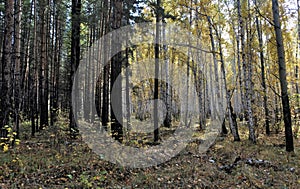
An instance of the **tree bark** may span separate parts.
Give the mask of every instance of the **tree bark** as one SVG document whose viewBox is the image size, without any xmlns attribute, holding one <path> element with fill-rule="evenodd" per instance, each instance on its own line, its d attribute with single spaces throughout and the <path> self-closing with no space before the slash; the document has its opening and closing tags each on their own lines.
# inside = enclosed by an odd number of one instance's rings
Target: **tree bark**
<svg viewBox="0 0 300 189">
<path fill-rule="evenodd" d="M 43 129 L 46 126 L 48 126 L 48 63 L 47 54 L 48 46 L 47 41 L 48 43 L 47 37 L 48 27 L 48 1 L 41 1 L 40 8 L 40 13 L 39 15 L 41 20 L 40 39 L 41 40 L 40 47 L 40 58 L 39 79 L 39 96 L 40 102 L 39 100 L 40 118 L 40 124 L 39 129 Z"/>
<path fill-rule="evenodd" d="M 2 82 L 0 100 L 0 133 L 1 131 L 0 136 L 2 137 L 6 137 L 7 133 L 5 130 L 2 130 L 3 127 L 8 124 L 10 115 L 9 115 L 12 107 L 11 106 L 11 94 L 12 96 L 11 89 L 12 83 L 11 79 L 12 57 L 12 42 L 13 36 L 14 22 L 13 18 L 14 12 L 14 0 L 6 0 L 5 5 L 5 25 L 4 36 L 3 45 L 2 66 L 2 74 L 1 72 L 2 78 L 1 77 Z"/>
<path fill-rule="evenodd" d="M 226 101 L 228 113 L 229 122 L 232 134 L 234 138 L 234 141 L 240 141 L 239 132 L 238 134 L 238 129 L 236 121 L 236 117 L 233 111 L 232 104 L 231 106 L 230 92 L 227 88 L 226 74 L 225 69 L 225 63 L 224 63 L 222 47 L 221 40 L 221 36 L 220 36 L 217 31 L 217 35 L 219 38 L 219 47 L 220 53 L 221 65 L 221 69 L 223 78 L 224 86 L 226 94 Z M 225 127 L 224 125 L 223 127 Z"/>
<path fill-rule="evenodd" d="M 14 56 L 15 65 L 14 74 L 14 96 L 13 94 L 14 100 L 14 115 L 15 121 L 14 119 L 15 124 L 16 138 L 19 139 L 19 135 L 20 117 L 20 107 L 22 95 L 21 84 L 22 80 L 21 79 L 21 51 L 21 27 L 22 7 L 22 0 L 19 0 L 15 3 L 17 3 L 16 8 L 16 13 L 17 11 L 15 22 L 15 33 Z"/>
<path fill-rule="evenodd" d="M 300 49 L 300 0 L 297 0 L 297 14 L 298 18 L 297 19 L 297 23 L 298 27 L 297 28 L 297 41 L 296 56 L 296 60 L 297 62 L 295 66 L 295 75 L 296 83 L 295 81 L 296 95 L 297 93 L 296 100 L 297 98 L 296 103 L 297 103 L 296 106 L 299 107 L 300 107 L 300 91 L 298 81 L 299 83 L 299 71 Z"/>
<path fill-rule="evenodd" d="M 78 81 L 74 80 L 74 75 L 79 65 L 80 59 L 80 27 L 81 19 L 80 21 L 81 4 L 81 0 L 72 0 L 72 23 L 71 44 L 71 60 L 70 81 L 70 86 L 69 90 L 70 94 L 69 99 L 69 106 L 70 110 L 69 115 L 70 124 L 69 125 L 70 131 L 73 137 L 74 137 L 77 132 L 77 128 L 75 123 L 75 119 L 78 117 L 77 112 L 73 112 L 72 105 L 72 100 L 71 95 L 73 85 L 78 86 L 77 83 Z M 78 103 L 74 103 L 75 106 Z M 76 106 L 75 109 L 77 109 Z"/>
<path fill-rule="evenodd" d="M 256 143 L 256 138 L 255 131 L 254 126 L 255 128 L 255 116 L 254 116 L 252 107 L 253 101 L 253 86 L 252 77 L 253 73 L 252 64 L 252 50 L 251 52 L 252 47 L 251 26 L 249 27 L 251 20 L 250 10 L 249 5 L 250 7 L 250 1 L 248 0 L 248 8 L 247 12 L 248 12 L 246 21 L 247 41 L 247 49 L 244 43 L 245 42 L 245 38 L 244 37 L 241 39 L 242 43 L 242 56 L 244 73 L 245 83 L 245 88 L 246 106 L 247 118 L 249 133 L 249 140 L 253 142 L 254 143 Z M 246 56 L 246 51 L 248 52 Z"/>
<path fill-rule="evenodd" d="M 163 46 L 164 56 L 165 69 L 166 73 L 165 94 L 165 98 L 166 112 L 166 116 L 163 123 L 165 127 L 171 127 L 172 125 L 172 116 L 170 100 L 170 88 L 169 83 L 170 85 L 169 70 L 169 61 L 168 50 L 168 46 L 164 44 Z M 166 34 L 165 27 L 165 22 L 163 21 L 164 22 L 163 29 L 163 42 L 165 39 L 165 32 Z"/>
<path fill-rule="evenodd" d="M 109 78 L 110 64 L 106 64 L 103 69 L 103 92 L 102 105 L 101 120 L 102 126 L 106 131 L 109 120 Z M 111 6 L 108 5 L 108 0 L 105 0 L 103 4 L 104 7 L 104 11 L 107 13 L 106 19 L 104 19 L 104 34 L 108 33 L 108 27 L 110 23 L 109 24 L 110 14 Z M 108 49 L 108 53 L 104 51 L 103 55 L 104 57 L 103 58 L 104 62 L 107 62 L 108 56 L 110 49 Z M 103 46 L 100 48 L 104 49 L 107 45 L 108 41 L 106 39 L 103 43 Z"/>
<path fill-rule="evenodd" d="M 160 10 L 161 9 L 160 5 L 161 1 L 159 0 L 157 0 L 156 9 L 156 26 L 155 45 L 155 72 L 154 91 L 154 142 L 158 142 L 159 138 L 158 116 L 158 84 L 159 66 L 159 49 L 160 31 L 160 23 L 161 19 Z"/>
<path fill-rule="evenodd" d="M 292 128 L 291 115 L 289 102 L 288 89 L 286 77 L 286 71 L 285 54 L 283 40 L 280 21 L 279 11 L 278 0 L 272 0 L 272 7 L 274 23 L 274 27 L 276 36 L 277 47 L 278 61 L 279 71 L 279 75 L 281 90 L 281 99 L 282 103 L 285 129 L 286 151 L 290 152 L 294 151 L 293 136 Z"/>
<path fill-rule="evenodd" d="M 111 130 L 113 138 L 114 138 L 120 142 L 122 142 L 123 138 L 123 130 L 122 97 L 122 78 L 120 79 L 116 79 L 119 77 L 123 77 L 121 76 L 122 66 L 122 57 L 123 53 L 122 52 L 118 52 L 113 58 L 112 56 L 111 65 L 111 92 L 114 85 L 115 89 L 114 98 L 114 103 L 117 107 L 116 106 L 114 110 L 111 106 Z M 117 29 L 121 27 L 121 25 L 123 14 L 123 1 L 121 0 L 114 0 L 113 3 L 113 29 Z M 112 47 L 117 49 L 121 49 L 122 44 L 121 43 L 120 36 L 112 36 Z"/>
<path fill-rule="evenodd" d="M 214 113 L 215 114 L 214 110 L 215 111 L 223 111 L 223 108 L 221 103 L 220 102 L 221 98 L 219 82 L 218 65 L 217 57 L 216 52 L 215 44 L 213 34 L 213 24 L 211 20 L 210 16 L 207 16 L 207 20 L 209 25 L 209 33 L 211 45 L 211 50 L 212 50 L 214 66 L 215 82 L 216 86 L 215 87 L 216 91 L 217 101 L 215 104 L 216 108 L 217 109 L 213 110 Z M 227 134 L 228 132 L 226 127 L 225 124 L 223 124 L 222 125 L 222 134 Z M 224 119 L 223 123 L 224 123 L 225 120 L 225 116 Z"/>
<path fill-rule="evenodd" d="M 258 15 L 256 15 L 256 19 L 255 17 L 257 31 L 259 43 L 260 58 L 261 66 L 261 74 L 262 84 L 261 82 L 263 89 L 263 103 L 265 114 L 265 124 L 266 134 L 269 135 L 270 135 L 269 117 L 269 113 L 267 101 L 266 83 L 265 74 L 265 66 L 264 59 L 263 44 L 262 33 L 261 29 L 261 25 L 258 18 Z M 254 3 L 257 8 L 257 2 L 258 1 L 254 0 Z"/>
<path fill-rule="evenodd" d="M 237 0 L 238 18 L 238 27 L 239 25 L 238 32 L 238 36 L 236 37 L 237 45 L 237 55 L 238 67 L 239 83 L 241 96 L 242 108 L 242 112 L 240 116 L 239 116 L 242 121 L 245 117 L 246 112 L 245 103 L 244 85 L 243 85 L 245 78 L 243 78 L 243 72 L 241 60 L 240 51 L 240 43 L 243 47 L 243 41 L 242 41 L 244 34 L 244 25 L 241 10 L 241 4 L 240 0 Z"/>
</svg>

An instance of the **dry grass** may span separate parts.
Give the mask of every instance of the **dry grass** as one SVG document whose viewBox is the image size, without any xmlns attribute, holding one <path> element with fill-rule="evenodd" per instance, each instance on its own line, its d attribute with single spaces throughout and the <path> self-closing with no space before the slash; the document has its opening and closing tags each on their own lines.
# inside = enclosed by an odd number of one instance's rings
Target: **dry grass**
<svg viewBox="0 0 300 189">
<path fill-rule="evenodd" d="M 242 140 L 241 142 L 232 142 L 232 137 L 219 138 L 214 146 L 209 149 L 205 154 L 197 154 L 198 142 L 190 143 L 186 149 L 166 163 L 154 167 L 138 169 L 125 168 L 108 162 L 103 160 L 99 156 L 92 152 L 80 138 L 76 139 L 69 138 L 66 132 L 66 120 L 61 120 L 60 127 L 56 128 L 56 133 L 53 128 L 48 128 L 40 133 L 34 138 L 30 138 L 26 140 L 21 140 L 21 144 L 5 153 L 0 152 L 0 186 L 3 188 L 289 188 L 294 189 L 300 188 L 300 149 L 299 139 L 295 141 L 295 153 L 286 153 L 284 145 L 284 137 L 282 133 L 277 135 L 273 134 L 268 137 L 260 134 L 256 145 L 251 144 L 247 139 L 247 133 L 245 128 L 241 127 L 240 131 Z M 25 125 L 23 126 L 22 137 L 28 135 L 30 127 Z M 255 162 L 251 165 L 249 161 Z"/>
</svg>

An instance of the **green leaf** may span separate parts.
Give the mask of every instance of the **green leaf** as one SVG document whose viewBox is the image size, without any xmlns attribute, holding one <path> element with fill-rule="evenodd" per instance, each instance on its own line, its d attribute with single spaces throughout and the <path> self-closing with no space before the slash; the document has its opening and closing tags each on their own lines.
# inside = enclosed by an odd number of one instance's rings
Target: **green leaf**
<svg viewBox="0 0 300 189">
<path fill-rule="evenodd" d="M 69 174 L 66 176 L 70 179 L 73 179 L 73 176 L 70 174 Z"/>
</svg>

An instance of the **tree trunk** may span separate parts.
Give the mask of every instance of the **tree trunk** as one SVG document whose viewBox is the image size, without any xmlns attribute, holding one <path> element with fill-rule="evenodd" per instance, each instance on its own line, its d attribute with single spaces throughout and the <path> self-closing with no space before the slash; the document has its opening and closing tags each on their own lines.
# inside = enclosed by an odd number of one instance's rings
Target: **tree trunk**
<svg viewBox="0 0 300 189">
<path fill-rule="evenodd" d="M 238 16 L 238 25 L 239 27 L 238 32 L 238 36 L 236 37 L 237 43 L 237 55 L 238 67 L 239 83 L 241 96 L 242 108 L 241 115 L 239 116 L 241 121 L 242 120 L 245 118 L 246 107 L 245 109 L 245 98 L 243 80 L 244 79 L 243 76 L 242 71 L 243 73 L 241 60 L 240 53 L 240 44 L 242 43 L 243 45 L 243 42 L 241 42 L 241 39 L 243 38 L 244 34 L 244 27 L 242 15 L 241 10 L 241 5 L 240 0 L 237 0 Z"/>
<path fill-rule="evenodd" d="M 296 60 L 297 62 L 295 66 L 295 77 L 296 83 L 295 81 L 296 95 L 297 93 L 296 100 L 297 98 L 296 103 L 297 103 L 296 106 L 299 107 L 300 107 L 300 91 L 298 81 L 299 83 L 299 71 L 300 49 L 300 0 L 297 0 L 297 16 L 298 16 L 297 20 L 298 24 L 297 31 L 297 39 L 296 56 Z"/>
<path fill-rule="evenodd" d="M 103 69 L 103 90 L 102 105 L 101 120 L 102 126 L 106 131 L 109 119 L 109 76 L 110 64 L 106 64 Z M 108 6 L 108 0 L 105 0 L 103 4 L 104 6 L 104 10 L 107 14 L 106 13 L 107 16 L 103 23 L 105 28 L 104 30 L 104 34 L 107 34 L 108 32 L 108 27 L 110 23 L 108 21 L 110 17 L 108 15 L 110 14 L 111 6 Z M 103 53 L 103 61 L 106 62 L 107 62 L 109 52 L 107 52 L 103 51 L 106 53 Z M 103 43 L 102 49 L 106 48 L 108 41 L 106 40 L 105 39 Z M 107 50 L 110 51 L 110 49 Z"/>
<path fill-rule="evenodd" d="M 123 77 L 121 76 L 122 66 L 122 57 L 123 53 L 122 52 L 118 52 L 113 58 L 112 56 L 111 65 L 111 92 L 114 85 L 115 89 L 115 93 L 110 95 L 114 95 L 114 99 L 113 100 L 111 96 L 111 105 L 113 102 L 115 106 L 114 109 L 111 106 L 111 130 L 113 138 L 114 138 L 120 142 L 122 142 L 123 138 L 123 131 L 122 98 L 122 78 L 120 79 L 116 79 L 119 77 Z M 122 18 L 123 14 L 123 4 L 122 0 L 114 0 L 113 3 L 113 29 L 117 29 L 121 27 Z M 112 36 L 112 47 L 117 49 L 121 49 L 121 45 L 122 47 L 120 36 Z"/>
<path fill-rule="evenodd" d="M 245 41 L 245 37 L 241 38 L 242 44 L 242 54 L 243 64 L 245 83 L 245 88 L 246 106 L 247 118 L 249 133 L 249 140 L 253 142 L 254 143 L 256 143 L 256 138 L 255 131 L 254 126 L 255 128 L 255 116 L 254 116 L 252 107 L 253 101 L 253 86 L 252 77 L 253 73 L 252 64 L 252 50 L 251 24 L 251 16 L 249 12 L 249 8 L 250 4 L 249 0 L 248 1 L 248 12 L 246 21 L 247 41 L 247 49 L 244 43 Z M 246 51 L 248 52 L 246 57 Z"/>
<path fill-rule="evenodd" d="M 77 83 L 78 81 L 74 80 L 74 75 L 79 65 L 80 59 L 80 27 L 81 19 L 80 21 L 81 4 L 81 0 L 72 0 L 72 23 L 71 44 L 71 58 L 70 83 L 71 81 L 69 90 L 70 94 L 69 98 L 69 106 L 70 110 L 69 115 L 70 124 L 69 125 L 70 131 L 73 137 L 74 137 L 77 132 L 77 128 L 75 122 L 76 117 L 77 119 L 77 112 L 73 112 L 72 107 L 72 103 L 71 94 L 73 85 L 78 86 Z M 74 103 L 75 106 L 78 103 Z M 77 109 L 76 107 L 73 108 Z"/>
<path fill-rule="evenodd" d="M 15 122 L 16 138 L 19 139 L 19 135 L 20 113 L 20 107 L 22 95 L 21 84 L 22 80 L 21 79 L 21 44 L 21 27 L 22 7 L 22 0 L 19 0 L 15 3 L 17 3 L 16 8 L 17 8 L 16 13 L 17 11 L 15 22 L 15 42 L 14 46 L 15 50 L 14 55 L 15 66 L 14 73 L 14 96 L 13 94 L 14 100 L 14 114 Z"/>
<path fill-rule="evenodd" d="M 41 44 L 40 53 L 40 67 L 39 72 L 40 70 L 39 77 L 39 95 L 40 103 L 39 101 L 40 115 L 40 129 L 42 129 L 46 126 L 48 126 L 48 69 L 47 50 L 48 50 L 47 46 L 48 20 L 48 9 L 45 8 L 48 6 L 48 1 L 42 1 L 41 3 L 40 10 L 41 26 L 40 37 L 41 41 L 40 46 Z"/>
<path fill-rule="evenodd" d="M 263 48 L 263 41 L 262 36 L 261 25 L 258 18 L 258 15 L 256 15 L 256 25 L 258 37 L 259 43 L 260 58 L 261 66 L 261 73 L 263 92 L 263 103 L 265 114 L 265 124 L 266 134 L 269 135 L 270 135 L 269 117 L 269 112 L 267 102 L 267 98 L 265 73 L 264 57 Z M 258 1 L 254 0 L 254 3 L 257 8 L 257 2 Z"/>
<path fill-rule="evenodd" d="M 218 65 L 217 59 L 216 52 L 215 44 L 213 34 L 213 24 L 211 20 L 210 16 L 207 16 L 207 20 L 209 25 L 209 33 L 211 44 L 211 48 L 213 56 L 214 67 L 215 77 L 215 81 L 216 87 L 215 85 L 216 91 L 217 101 L 215 104 L 216 108 L 217 109 L 213 111 L 223 111 L 223 108 L 220 102 L 221 98 L 219 83 Z M 225 124 L 223 124 L 222 125 L 222 134 L 227 134 L 228 132 L 226 127 Z M 225 119 L 225 116 L 223 122 L 224 123 Z"/>
<path fill-rule="evenodd" d="M 33 73 L 32 80 L 33 82 L 31 91 L 31 97 L 32 95 L 31 102 L 31 136 L 33 137 L 35 136 L 35 132 L 38 131 L 37 120 L 37 116 L 38 110 L 37 105 L 38 107 L 38 69 L 37 50 L 37 13 L 36 0 L 33 0 L 34 12 L 34 22 L 33 41 L 33 46 L 32 50 L 33 52 Z"/>
<path fill-rule="evenodd" d="M 285 129 L 286 151 L 290 152 L 294 151 L 293 136 L 292 128 L 291 115 L 289 102 L 288 89 L 286 77 L 286 73 L 285 54 L 283 40 L 280 21 L 278 2 L 278 0 L 272 0 L 272 7 L 274 23 L 274 27 L 276 36 L 277 48 L 278 57 L 279 75 L 281 90 L 281 96 L 283 111 Z"/>
<path fill-rule="evenodd" d="M 158 142 L 159 138 L 158 115 L 158 84 L 159 66 L 159 50 L 160 32 L 160 25 L 161 17 L 160 13 L 161 9 L 160 0 L 157 0 L 156 9 L 156 23 L 155 48 L 155 73 L 154 92 L 154 142 Z"/>
<path fill-rule="evenodd" d="M 228 113 L 229 122 L 232 134 L 234 138 L 234 141 L 240 141 L 239 132 L 238 134 L 238 129 L 236 121 L 236 116 L 233 111 L 232 104 L 231 106 L 230 92 L 227 88 L 226 74 L 225 69 L 225 63 L 224 63 L 222 47 L 221 40 L 221 36 L 217 31 L 217 35 L 219 39 L 219 45 L 221 64 L 221 69 L 223 78 L 224 86 L 226 94 L 226 101 Z M 226 128 L 225 126 L 221 126 Z M 222 131 L 224 132 L 223 128 Z M 226 134 L 226 133 L 227 132 L 223 133 Z"/>
<path fill-rule="evenodd" d="M 59 9 L 59 5 L 57 4 L 55 4 L 56 9 L 55 18 L 55 34 L 54 51 L 54 55 L 53 62 L 54 60 L 52 71 L 53 69 L 52 78 L 52 94 L 50 99 L 52 100 L 52 105 L 50 109 L 51 113 L 51 125 L 53 125 L 57 120 L 59 105 L 58 107 L 59 95 L 59 77 L 60 71 L 59 69 L 60 65 L 61 45 L 62 37 L 61 26 L 60 15 L 61 13 Z"/>
<path fill-rule="evenodd" d="M 168 50 L 168 46 L 164 44 L 163 46 L 164 54 L 164 59 L 166 75 L 165 94 L 165 98 L 166 112 L 166 116 L 163 123 L 165 127 L 171 127 L 172 125 L 172 117 L 170 99 L 170 90 L 169 83 L 170 85 L 169 70 L 169 61 Z M 163 42 L 165 39 L 165 32 L 166 34 L 165 27 L 165 23 L 163 26 Z"/>
<path fill-rule="evenodd" d="M 7 133 L 6 130 L 2 130 L 4 126 L 6 126 L 9 122 L 9 115 L 12 107 L 11 106 L 11 89 L 12 83 L 11 79 L 12 55 L 12 42 L 13 36 L 14 22 L 13 18 L 14 12 L 14 0 L 6 0 L 5 5 L 5 28 L 4 33 L 3 48 L 2 63 L 2 67 L 1 71 L 2 79 L 1 77 L 2 83 L 1 89 L 0 104 L 0 137 L 6 137 Z"/>
</svg>

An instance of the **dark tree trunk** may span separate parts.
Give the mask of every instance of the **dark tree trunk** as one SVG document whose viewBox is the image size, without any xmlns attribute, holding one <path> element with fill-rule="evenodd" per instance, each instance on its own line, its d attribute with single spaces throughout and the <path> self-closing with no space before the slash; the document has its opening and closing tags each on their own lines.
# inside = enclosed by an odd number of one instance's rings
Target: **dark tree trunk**
<svg viewBox="0 0 300 189">
<path fill-rule="evenodd" d="M 164 44 L 163 47 L 164 54 L 164 58 L 166 74 L 166 82 L 164 88 L 165 86 L 165 96 L 164 100 L 166 107 L 166 115 L 163 124 L 166 127 L 171 127 L 172 125 L 172 116 L 170 100 L 170 86 L 169 81 L 170 83 L 169 74 L 169 61 L 167 53 L 168 53 L 168 46 Z M 165 40 L 165 32 L 166 34 L 165 27 L 165 23 L 163 26 L 163 40 Z"/>
<path fill-rule="evenodd" d="M 160 0 L 157 0 L 156 9 L 156 23 L 155 48 L 155 71 L 154 90 L 154 142 L 158 142 L 159 138 L 158 116 L 158 95 L 159 91 L 158 87 L 159 83 L 158 84 L 159 68 L 159 49 L 160 31 L 160 23 L 161 19 L 160 12 Z"/>
<path fill-rule="evenodd" d="M 59 5 L 55 5 L 56 9 L 55 20 L 55 33 L 54 52 L 54 56 L 53 60 L 54 62 L 52 70 L 53 70 L 52 77 L 52 91 L 50 100 L 52 101 L 52 105 L 50 109 L 51 113 L 51 125 L 53 125 L 57 120 L 58 113 L 59 107 L 59 103 L 58 105 L 59 99 L 59 81 L 60 69 L 59 71 L 60 63 L 61 50 L 62 36 L 60 16 L 61 13 L 59 9 Z"/>
<path fill-rule="evenodd" d="M 48 1 L 42 1 L 40 5 L 40 10 L 41 26 L 40 37 L 41 41 L 40 46 L 41 44 L 40 53 L 40 58 L 39 79 L 39 96 L 40 102 L 39 100 L 40 116 L 40 124 L 39 129 L 43 129 L 46 126 L 48 126 L 48 73 L 47 46 L 47 33 L 48 29 L 47 24 L 48 26 L 47 19 L 47 15 L 48 11 L 46 9 L 47 4 L 48 6 Z"/>
<path fill-rule="evenodd" d="M 69 126 L 72 136 L 77 133 L 77 128 L 75 123 L 75 119 L 78 117 L 77 112 L 73 112 L 72 108 L 72 104 L 71 93 L 73 85 L 77 86 L 78 81 L 72 80 L 74 79 L 74 75 L 79 65 L 80 59 L 80 27 L 81 19 L 80 21 L 81 4 L 81 0 L 72 0 L 72 23 L 71 44 L 71 61 L 70 86 L 69 93 L 70 91 L 69 102 L 69 109 L 70 107 L 69 118 L 70 122 Z M 78 108 L 74 107 L 74 110 Z M 74 103 L 75 106 L 77 103 Z"/>
<path fill-rule="evenodd" d="M 111 65 L 107 64 L 104 66 L 103 71 L 103 86 L 102 105 L 101 120 L 102 126 L 106 131 L 109 120 L 109 80 L 110 66 Z M 105 0 L 103 4 L 104 8 L 104 11 L 109 15 L 111 8 L 108 8 L 112 6 L 108 6 L 108 0 Z M 105 30 L 104 34 L 106 34 L 108 32 L 108 28 L 109 22 L 108 23 L 109 17 L 108 15 L 105 20 L 104 18 L 104 23 Z M 102 51 L 104 52 L 102 56 L 104 56 L 103 59 L 105 63 L 108 61 L 108 56 L 110 49 L 107 49 L 107 51 Z M 106 40 L 105 40 L 103 45 L 104 46 L 100 47 L 104 49 L 107 45 L 108 41 Z M 109 10 L 109 11 L 106 10 L 110 9 Z"/>
<path fill-rule="evenodd" d="M 16 135 L 16 139 L 19 139 L 20 113 L 20 105 L 22 101 L 22 97 L 21 82 L 22 84 L 21 75 L 21 66 L 22 68 L 21 61 L 21 51 L 20 53 L 21 47 L 21 27 L 22 7 L 22 0 L 18 0 L 15 5 L 17 14 L 16 13 L 15 24 L 15 29 L 14 42 L 15 40 L 14 47 L 14 54 L 13 58 L 14 62 L 14 87 L 13 91 L 14 105 L 14 118 Z"/>
<path fill-rule="evenodd" d="M 130 106 L 131 108 L 130 95 L 130 70 L 129 65 L 130 67 L 129 62 L 129 54 L 130 52 L 128 48 L 126 50 L 126 74 L 125 72 L 126 76 L 126 96 L 125 94 L 126 98 L 126 115 L 127 129 L 128 133 L 131 129 L 131 110 Z"/>
<path fill-rule="evenodd" d="M 284 122 L 285 126 L 285 130 L 286 150 L 289 152 L 294 151 L 293 136 L 292 128 L 291 115 L 289 102 L 288 89 L 286 77 L 286 71 L 285 56 L 283 40 L 280 21 L 278 2 L 278 0 L 272 0 L 272 7 L 274 23 L 274 27 L 276 36 L 277 48 L 278 57 L 279 75 L 281 90 L 281 97 L 283 109 Z"/>
<path fill-rule="evenodd" d="M 34 22 L 33 41 L 33 47 L 31 51 L 32 51 L 33 56 L 32 60 L 33 60 L 32 72 L 33 70 L 32 81 L 34 83 L 30 84 L 32 85 L 31 94 L 32 98 L 31 99 L 31 136 L 34 137 L 35 135 L 35 133 L 38 129 L 37 123 L 37 119 L 38 107 L 37 109 L 38 103 L 38 69 L 37 50 L 37 15 L 36 0 L 33 0 L 34 14 Z"/>
<path fill-rule="evenodd" d="M 114 85 L 115 89 L 115 93 L 110 95 L 114 95 L 114 99 L 113 100 L 111 96 L 111 105 L 113 102 L 115 106 L 114 110 L 111 106 L 111 128 L 112 136 L 117 140 L 122 143 L 123 137 L 123 125 L 122 104 L 122 78 L 120 79 L 116 79 L 119 77 L 123 77 L 121 76 L 122 64 L 122 58 L 123 52 L 119 52 L 112 58 L 111 63 L 111 92 Z M 123 1 L 121 0 L 114 0 L 113 3 L 113 29 L 117 29 L 121 27 L 121 23 L 123 14 Z M 112 47 L 117 49 L 121 49 L 121 41 L 120 36 L 112 36 Z"/>
<path fill-rule="evenodd" d="M 4 33 L 3 48 L 1 76 L 2 83 L 1 87 L 0 104 L 0 137 L 6 137 L 7 133 L 6 130 L 2 130 L 4 126 L 8 124 L 10 117 L 9 119 L 11 108 L 11 95 L 12 95 L 11 91 L 12 83 L 11 79 L 12 55 L 12 42 L 13 36 L 14 22 L 13 18 L 14 12 L 14 0 L 6 0 L 5 5 L 5 28 Z"/>
</svg>

